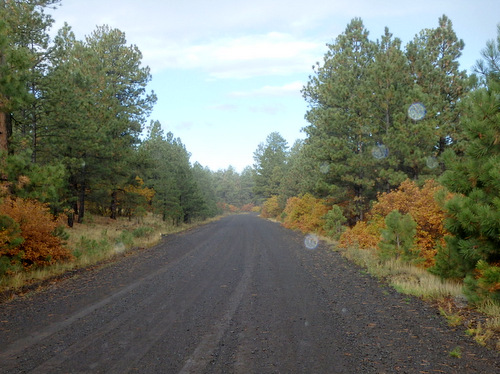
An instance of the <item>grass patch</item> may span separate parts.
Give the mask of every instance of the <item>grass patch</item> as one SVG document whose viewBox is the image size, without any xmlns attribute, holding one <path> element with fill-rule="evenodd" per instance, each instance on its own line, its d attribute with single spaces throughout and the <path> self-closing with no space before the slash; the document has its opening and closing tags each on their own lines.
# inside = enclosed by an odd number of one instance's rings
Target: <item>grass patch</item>
<svg viewBox="0 0 500 374">
<path fill-rule="evenodd" d="M 451 357 L 460 358 L 462 357 L 462 352 L 461 347 L 458 346 L 453 349 L 453 350 L 449 352 L 449 356 Z"/>
<path fill-rule="evenodd" d="M 396 259 L 392 259 L 385 261 L 380 260 L 375 250 L 354 248 L 339 250 L 343 255 L 350 260 L 360 266 L 367 269 L 369 273 L 379 278 L 387 280 L 389 284 L 401 293 L 415 296 L 430 300 L 441 299 L 448 297 L 453 297 L 462 295 L 462 286 L 460 283 L 443 280 L 423 269 Z"/>
</svg>

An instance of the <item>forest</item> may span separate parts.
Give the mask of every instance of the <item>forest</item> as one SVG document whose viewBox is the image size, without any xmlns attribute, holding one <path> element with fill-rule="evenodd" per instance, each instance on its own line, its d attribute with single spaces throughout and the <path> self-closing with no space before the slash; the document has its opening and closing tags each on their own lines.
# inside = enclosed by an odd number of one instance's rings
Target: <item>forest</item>
<svg viewBox="0 0 500 374">
<path fill-rule="evenodd" d="M 305 138 L 291 145 L 277 132 L 271 132 L 254 152 L 254 164 L 239 173 L 232 167 L 217 172 L 190 161 L 190 152 L 172 132 L 164 133 L 161 122 L 148 119 L 157 97 L 147 88 L 152 76 L 137 45 L 128 45 L 124 32 L 102 25 L 82 40 L 77 40 L 68 23 L 52 39 L 48 34 L 55 21 L 47 12 L 61 0 L 2 0 L 0 8 L 0 276 L 72 260 L 75 255 L 64 246 L 65 230 L 91 216 L 136 219 L 152 215 L 174 226 L 210 218 L 226 212 L 259 211 L 263 217 L 275 219 L 287 227 L 332 238 L 339 247 L 373 248 L 382 262 L 392 257 L 425 269 L 445 279 L 464 281 L 469 300 L 479 302 L 486 299 L 500 303 L 500 33 L 485 46 L 472 74 L 460 69 L 458 60 L 465 43 L 454 33 L 452 21 L 443 14 L 435 28 L 421 30 L 406 46 L 387 29 L 379 39 L 371 40 L 362 20 L 355 17 L 335 40 L 327 44 L 323 62 L 317 62 L 301 92 L 307 104 Z"/>
</svg>

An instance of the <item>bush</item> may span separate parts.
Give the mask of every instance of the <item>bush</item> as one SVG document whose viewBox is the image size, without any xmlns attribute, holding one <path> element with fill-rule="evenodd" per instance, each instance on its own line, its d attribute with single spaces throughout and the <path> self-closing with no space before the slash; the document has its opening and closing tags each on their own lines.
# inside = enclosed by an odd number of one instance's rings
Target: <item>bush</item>
<svg viewBox="0 0 500 374">
<path fill-rule="evenodd" d="M 278 197 L 279 196 L 275 195 L 266 200 L 263 204 L 261 211 L 261 216 L 265 218 L 276 218 L 280 215 L 282 211 L 279 205 Z"/>
<path fill-rule="evenodd" d="M 442 248 L 446 246 L 444 238 L 447 234 L 443 224 L 444 223 L 445 213 L 441 205 L 436 198 L 437 194 L 444 193 L 444 188 L 433 180 L 428 180 L 421 189 L 414 181 L 406 180 L 395 190 L 388 193 L 379 194 L 376 202 L 370 212 L 371 217 L 378 215 L 385 217 L 394 210 L 398 210 L 401 214 L 410 214 L 413 219 L 416 223 L 416 243 L 418 250 L 418 254 L 423 260 L 423 266 L 427 268 L 434 265 L 438 246 Z M 447 199 L 449 195 L 443 198 Z"/>
<path fill-rule="evenodd" d="M 324 223 L 323 227 L 327 235 L 333 239 L 338 240 L 343 232 L 345 231 L 345 226 L 343 226 L 347 220 L 344 216 L 341 208 L 337 205 L 333 205 L 332 209 L 330 209 L 324 217 Z"/>
<path fill-rule="evenodd" d="M 144 226 L 134 229 L 132 232 L 133 237 L 137 238 L 149 236 L 154 233 L 154 228 L 145 226 Z"/>
<path fill-rule="evenodd" d="M 394 210 L 385 217 L 386 228 L 381 231 L 382 237 L 381 241 L 379 243 L 380 253 L 380 257 L 385 260 L 395 257 L 396 259 L 400 258 L 405 261 L 409 262 L 415 260 L 418 255 L 415 251 L 415 247 L 416 223 L 413 219 L 410 214 L 402 214 L 398 211 Z"/>
<path fill-rule="evenodd" d="M 470 274 L 465 278 L 465 292 L 469 300 L 473 303 L 478 304 L 488 299 L 500 306 L 500 266 L 492 264 L 489 264 L 483 260 L 478 261 L 474 275 Z"/>
<path fill-rule="evenodd" d="M 253 203 L 248 203 L 250 204 L 246 204 L 241 207 L 241 211 L 244 212 L 250 212 L 254 210 L 255 206 Z"/>
<path fill-rule="evenodd" d="M 103 254 L 109 251 L 111 247 L 107 239 L 104 237 L 99 241 L 81 236 L 80 240 L 77 246 L 77 249 L 72 253 L 75 257 L 79 258 L 83 255 L 91 256 L 91 257 Z"/>
<path fill-rule="evenodd" d="M 283 225 L 288 228 L 301 230 L 303 232 L 315 232 L 319 233 L 323 232 L 324 218 L 329 208 L 325 205 L 323 200 L 315 198 L 307 193 L 299 197 L 293 197 L 288 199 L 284 212 L 285 214 Z"/>
<path fill-rule="evenodd" d="M 10 217 L 5 215 L 0 215 L 0 256 L 7 255 L 12 255 L 12 251 L 15 251 L 17 247 L 21 245 L 24 239 L 21 235 L 21 230 L 19 224 Z"/>
<path fill-rule="evenodd" d="M 0 208 L 0 213 L 10 217 L 19 225 L 24 242 L 9 251 L 9 257 L 20 256 L 23 266 L 27 268 L 33 265 L 48 265 L 59 261 L 71 259 L 71 255 L 68 249 L 64 247 L 61 238 L 53 234 L 57 229 L 60 224 L 51 214 L 48 206 L 35 200 L 16 198 L 6 198 Z"/>
<path fill-rule="evenodd" d="M 337 246 L 341 248 L 345 248 L 356 247 L 362 249 L 367 249 L 376 248 L 380 239 L 381 228 L 385 227 L 384 218 L 378 217 L 370 222 L 358 221 L 354 227 L 348 229 L 343 233 L 340 236 Z"/>
</svg>

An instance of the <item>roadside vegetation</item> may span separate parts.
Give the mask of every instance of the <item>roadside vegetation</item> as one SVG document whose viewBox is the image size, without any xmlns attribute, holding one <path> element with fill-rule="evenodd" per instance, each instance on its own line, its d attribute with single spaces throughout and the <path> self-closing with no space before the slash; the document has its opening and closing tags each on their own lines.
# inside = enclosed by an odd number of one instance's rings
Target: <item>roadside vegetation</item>
<svg viewBox="0 0 500 374">
<path fill-rule="evenodd" d="M 10 289 L 72 269 L 103 261 L 127 250 L 154 245 L 162 234 L 186 228 L 228 212 L 254 211 L 258 205 L 262 216 L 280 221 L 285 227 L 327 237 L 336 249 L 400 291 L 435 302 L 452 326 L 464 324 L 469 334 L 481 344 L 500 346 L 500 61 L 500 26 L 496 39 L 487 43 L 472 74 L 460 69 L 458 61 L 465 44 L 454 32 L 451 20 L 443 14 L 435 28 L 422 30 L 405 46 L 387 28 L 377 41 L 371 40 L 362 20 L 355 17 L 335 40 L 328 44 L 323 61 L 317 63 L 301 93 L 308 104 L 306 138 L 291 145 L 277 132 L 270 133 L 254 152 L 255 164 L 239 173 L 233 168 L 215 171 L 190 162 L 190 155 L 183 143 L 157 121 L 146 122 L 157 97 L 145 88 L 152 77 L 137 46 L 127 44 L 124 32 L 102 25 L 83 40 L 77 40 L 69 25 L 63 25 L 52 41 L 48 34 L 55 21 L 43 10 L 59 5 L 60 0 L 20 1 L 6 0 L 0 10 L 0 288 Z"/>
<path fill-rule="evenodd" d="M 500 348 L 500 71 L 498 65 L 500 54 L 500 25 L 496 39 L 487 42 L 472 75 L 460 70 L 457 60 L 464 46 L 453 30 L 451 21 L 443 15 L 437 28 L 423 30 L 404 47 L 388 30 L 375 42 L 370 40 L 361 20 L 355 18 L 327 49 L 323 61 L 316 65 L 302 93 L 309 106 L 305 140 L 296 142 L 290 149 L 280 134 L 272 133 L 255 152 L 256 192 L 262 200 L 261 216 L 279 220 L 286 227 L 327 237 L 342 254 L 400 291 L 435 303 L 452 326 L 462 325 L 479 344 Z"/>
</svg>

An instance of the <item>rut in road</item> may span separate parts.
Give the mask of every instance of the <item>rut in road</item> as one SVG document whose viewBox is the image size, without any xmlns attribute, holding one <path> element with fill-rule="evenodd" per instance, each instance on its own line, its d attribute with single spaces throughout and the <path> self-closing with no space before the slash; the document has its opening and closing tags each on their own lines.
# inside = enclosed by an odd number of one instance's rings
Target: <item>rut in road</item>
<svg viewBox="0 0 500 374">
<path fill-rule="evenodd" d="M 252 215 L 239 215 L 228 217 L 183 233 L 170 236 L 154 248 L 135 252 L 111 264 L 52 285 L 44 290 L 0 305 L 0 373 L 327 373 L 500 373 L 499 354 L 476 345 L 459 330 L 451 330 L 437 312 L 416 298 L 410 301 L 354 267 L 324 245 L 310 251 L 304 245 L 304 236 Z M 462 358 L 450 357 L 449 352 L 460 346 Z"/>
</svg>

